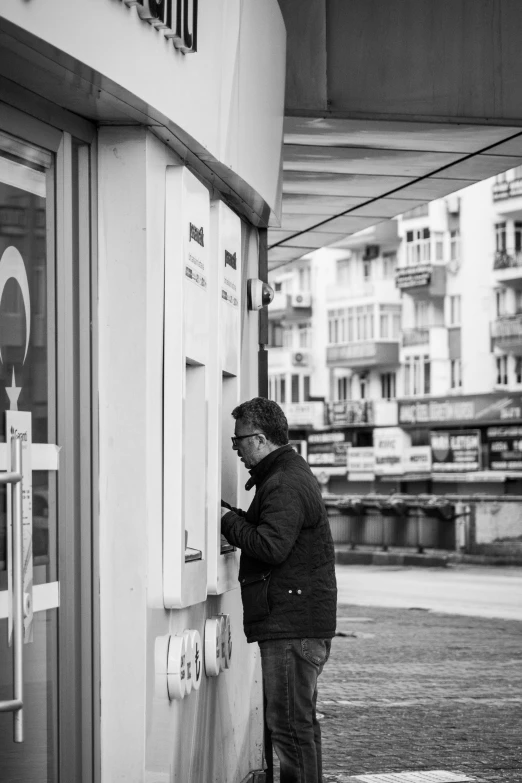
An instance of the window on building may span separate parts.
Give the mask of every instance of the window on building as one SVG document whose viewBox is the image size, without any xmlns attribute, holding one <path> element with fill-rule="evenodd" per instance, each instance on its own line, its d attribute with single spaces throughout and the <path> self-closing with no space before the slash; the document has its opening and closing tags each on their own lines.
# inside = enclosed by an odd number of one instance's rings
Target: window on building
<svg viewBox="0 0 522 783">
<path fill-rule="evenodd" d="M 282 331 L 282 339 L 283 347 L 288 348 L 294 348 L 294 331 L 292 326 L 283 326 Z"/>
<path fill-rule="evenodd" d="M 372 261 L 367 259 L 363 259 L 363 278 L 364 282 L 368 282 L 371 280 L 372 276 Z"/>
<path fill-rule="evenodd" d="M 406 232 L 406 259 L 407 265 L 413 265 L 429 263 L 431 260 L 430 232 L 429 228 L 425 228 Z"/>
<path fill-rule="evenodd" d="M 380 377 L 381 381 L 381 397 L 388 400 L 395 399 L 396 395 L 396 373 L 392 372 L 387 373 L 381 373 Z"/>
<path fill-rule="evenodd" d="M 457 229 L 450 231 L 450 249 L 449 247 L 450 255 L 450 260 L 455 261 L 459 260 L 460 256 L 460 231 Z"/>
<path fill-rule="evenodd" d="M 309 375 L 305 375 L 304 377 L 303 375 L 303 401 L 307 403 L 310 399 L 310 377 Z"/>
<path fill-rule="evenodd" d="M 507 314 L 507 288 L 496 288 L 495 290 L 495 294 L 496 314 L 498 318 Z"/>
<path fill-rule="evenodd" d="M 440 262 L 444 260 L 444 236 L 443 232 L 433 232 L 434 260 Z"/>
<path fill-rule="evenodd" d="M 426 300 L 415 300 L 414 305 L 414 319 L 415 327 L 418 328 L 427 327 L 429 324 L 429 302 Z"/>
<path fill-rule="evenodd" d="M 459 326 L 461 323 L 461 295 L 453 295 L 449 297 L 449 326 Z"/>
<path fill-rule="evenodd" d="M 522 177 L 522 166 L 516 166 L 512 171 L 512 179 L 521 179 Z"/>
<path fill-rule="evenodd" d="M 298 348 L 309 348 L 311 340 L 311 326 L 310 322 L 298 324 Z"/>
<path fill-rule="evenodd" d="M 277 292 L 281 292 L 282 290 L 282 283 L 279 281 L 274 283 L 274 291 Z"/>
<path fill-rule="evenodd" d="M 517 385 L 518 385 L 522 384 L 522 357 L 518 356 L 516 357 L 515 358 L 515 381 Z"/>
<path fill-rule="evenodd" d="M 424 394 L 431 394 L 431 365 L 428 357 L 424 357 L 423 376 L 423 390 Z"/>
<path fill-rule="evenodd" d="M 462 385 L 462 367 L 460 358 L 455 360 L 451 360 L 450 365 L 450 385 L 452 389 L 460 388 Z"/>
<path fill-rule="evenodd" d="M 495 234 L 496 252 L 506 252 L 506 222 L 500 222 L 495 224 Z"/>
<path fill-rule="evenodd" d="M 515 221 L 514 226 L 514 249 L 517 254 L 522 252 L 522 221 Z"/>
<path fill-rule="evenodd" d="M 368 377 L 367 373 L 359 373 L 359 391 L 360 399 L 363 400 L 367 398 L 368 390 Z"/>
<path fill-rule="evenodd" d="M 273 322 L 269 321 L 269 347 L 283 347 L 283 328 L 280 322 Z"/>
<path fill-rule="evenodd" d="M 508 385 L 508 356 L 496 356 L 496 362 L 497 376 L 496 381 L 497 385 Z"/>
<path fill-rule="evenodd" d="M 401 305 L 380 305 L 379 317 L 380 323 L 380 338 L 384 340 L 395 340 L 399 339 L 401 315 Z"/>
<path fill-rule="evenodd" d="M 351 389 L 352 381 L 351 377 L 337 377 L 335 385 L 335 395 L 337 401 L 346 401 L 351 399 L 352 393 Z"/>
<path fill-rule="evenodd" d="M 430 394 L 431 388 L 431 369 L 429 356 L 415 356 L 407 357 L 404 366 L 404 392 L 405 396 L 417 396 L 425 394 Z"/>
<path fill-rule="evenodd" d="M 350 287 L 352 281 L 351 280 L 352 262 L 351 258 L 337 260 L 336 276 L 337 284 L 342 287 Z"/>
<path fill-rule="evenodd" d="M 383 279 L 387 280 L 394 279 L 396 269 L 397 265 L 397 256 L 396 252 L 384 252 L 382 258 Z"/>
<path fill-rule="evenodd" d="M 307 265 L 307 267 L 299 267 L 297 274 L 297 283 L 299 291 L 310 291 L 310 269 Z"/>
<path fill-rule="evenodd" d="M 300 402 L 299 393 L 299 375 L 295 374 L 292 374 L 291 379 L 291 402 L 294 403 Z"/>
<path fill-rule="evenodd" d="M 348 308 L 347 313 L 347 342 L 352 342 L 356 340 L 355 333 L 355 316 L 353 308 Z"/>
<path fill-rule="evenodd" d="M 286 403 L 286 382 L 285 375 L 279 374 L 269 375 L 269 398 L 274 401 L 280 403 Z"/>
</svg>

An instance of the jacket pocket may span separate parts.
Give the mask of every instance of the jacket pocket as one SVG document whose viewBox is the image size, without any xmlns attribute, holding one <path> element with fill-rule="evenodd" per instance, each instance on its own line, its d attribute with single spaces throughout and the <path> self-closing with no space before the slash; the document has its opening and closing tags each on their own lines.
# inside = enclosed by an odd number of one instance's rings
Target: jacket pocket
<svg viewBox="0 0 522 783">
<path fill-rule="evenodd" d="M 255 574 L 245 577 L 240 580 L 244 617 L 244 622 L 247 623 L 257 622 L 267 618 L 270 613 L 270 608 L 268 598 L 268 591 L 271 574 L 271 572 L 264 572 L 266 573 Z"/>
</svg>

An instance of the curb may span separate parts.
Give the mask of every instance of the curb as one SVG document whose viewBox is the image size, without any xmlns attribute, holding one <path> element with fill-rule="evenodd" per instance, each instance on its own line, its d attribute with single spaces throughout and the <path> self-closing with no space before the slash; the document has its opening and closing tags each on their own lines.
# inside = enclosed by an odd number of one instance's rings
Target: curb
<svg viewBox="0 0 522 783">
<path fill-rule="evenodd" d="M 448 555 L 419 554 L 413 553 L 390 552 L 378 551 L 363 551 L 335 548 L 335 563 L 341 565 L 354 565 L 409 566 L 432 567 L 447 567 L 449 562 Z"/>
<path fill-rule="evenodd" d="M 374 550 L 354 550 L 344 546 L 335 546 L 335 563 L 341 565 L 371 565 L 394 566 L 413 566 L 418 567 L 445 568 L 452 565 L 461 564 L 496 566 L 522 566 L 522 559 L 520 555 L 508 556 L 476 555 L 453 552 L 424 553 Z"/>
</svg>

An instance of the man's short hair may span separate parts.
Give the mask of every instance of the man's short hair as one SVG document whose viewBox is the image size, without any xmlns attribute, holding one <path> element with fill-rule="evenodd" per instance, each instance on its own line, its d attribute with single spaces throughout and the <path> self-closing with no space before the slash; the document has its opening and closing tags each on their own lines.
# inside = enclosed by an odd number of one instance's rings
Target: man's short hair
<svg viewBox="0 0 522 783">
<path fill-rule="evenodd" d="M 243 402 L 232 411 L 232 415 L 235 420 L 240 419 L 246 422 L 255 429 L 261 431 L 273 445 L 282 446 L 288 444 L 288 423 L 284 413 L 278 404 L 271 400 L 260 397 L 256 397 L 248 401 Z"/>
</svg>

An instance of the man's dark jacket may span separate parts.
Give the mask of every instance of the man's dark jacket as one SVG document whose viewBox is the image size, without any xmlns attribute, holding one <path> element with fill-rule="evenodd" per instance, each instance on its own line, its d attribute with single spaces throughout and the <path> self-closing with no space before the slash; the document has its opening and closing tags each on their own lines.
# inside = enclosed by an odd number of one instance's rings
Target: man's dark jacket
<svg viewBox="0 0 522 783">
<path fill-rule="evenodd" d="M 239 580 L 242 592 L 245 634 L 248 642 L 280 638 L 330 638 L 335 635 L 337 591 L 334 564 L 334 548 L 327 515 L 318 484 L 305 460 L 296 453 L 291 446 L 284 446 L 272 452 L 252 469 L 247 488 L 256 487 L 256 493 L 247 513 L 234 508 L 222 518 L 222 532 L 230 543 L 241 549 Z"/>
</svg>

